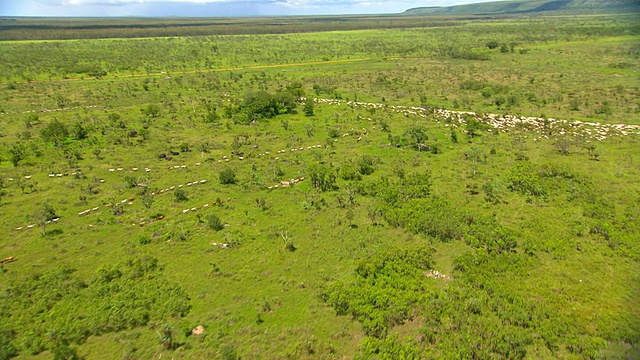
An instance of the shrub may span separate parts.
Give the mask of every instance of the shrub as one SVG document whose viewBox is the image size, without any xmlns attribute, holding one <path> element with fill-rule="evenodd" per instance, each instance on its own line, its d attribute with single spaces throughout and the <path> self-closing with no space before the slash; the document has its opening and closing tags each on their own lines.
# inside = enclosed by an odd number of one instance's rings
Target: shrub
<svg viewBox="0 0 640 360">
<path fill-rule="evenodd" d="M 236 179 L 234 171 L 230 168 L 225 168 L 219 175 L 219 179 L 221 184 L 226 184 L 224 185 L 230 184 L 234 184 L 236 183 Z"/>
<path fill-rule="evenodd" d="M 186 192 L 182 189 L 176 189 L 174 192 L 174 198 L 176 202 L 185 202 L 189 200 L 189 199 L 186 194 Z"/>
<path fill-rule="evenodd" d="M 218 216 L 214 214 L 210 214 L 207 219 L 208 226 L 213 230 L 218 231 L 224 229 L 224 223 L 220 220 Z"/>
</svg>

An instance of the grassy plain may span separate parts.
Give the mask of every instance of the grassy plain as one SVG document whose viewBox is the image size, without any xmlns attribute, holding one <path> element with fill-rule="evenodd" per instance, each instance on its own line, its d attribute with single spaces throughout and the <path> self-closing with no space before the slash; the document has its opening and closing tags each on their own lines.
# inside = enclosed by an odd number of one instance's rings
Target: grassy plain
<svg viewBox="0 0 640 360">
<path fill-rule="evenodd" d="M 0 311 L 3 356 L 63 357 L 73 351 L 85 358 L 306 358 L 636 358 L 640 352 L 640 298 L 640 172 L 637 164 L 638 130 L 599 141 L 564 124 L 553 130 L 520 125 L 501 133 L 469 121 L 404 114 L 392 106 L 412 106 L 618 124 L 640 124 L 638 27 L 631 15 L 493 20 L 444 27 L 295 34 L 0 43 L 1 121 L 0 257 L 15 256 L 17 260 L 2 265 Z M 256 115 L 247 100 L 258 90 L 300 92 L 317 100 L 309 117 L 301 104 L 272 118 Z M 324 191 L 312 183 L 321 168 L 336 176 L 336 183 Z M 46 203 L 60 220 L 38 226 Z M 236 184 L 220 184 L 219 175 L 229 167 L 236 174 Z M 57 119 L 69 132 L 60 140 L 49 129 Z M 299 184 L 268 190 L 280 181 L 305 177 Z M 50 298 L 47 283 L 69 290 Z M 62 267 L 73 269 L 68 278 L 50 275 Z M 162 270 L 134 259 L 157 258 Z M 212 230 L 211 214 L 229 226 Z M 206 329 L 203 335 L 190 334 L 198 324 Z M 444 278 L 427 276 L 432 269 L 446 274 Z M 183 188 L 188 200 L 178 201 L 177 190 Z M 346 101 L 378 103 L 378 107 L 357 105 Z M 158 157 L 162 152 L 174 158 L 170 162 Z M 109 305 L 101 308 L 100 294 Z"/>
</svg>

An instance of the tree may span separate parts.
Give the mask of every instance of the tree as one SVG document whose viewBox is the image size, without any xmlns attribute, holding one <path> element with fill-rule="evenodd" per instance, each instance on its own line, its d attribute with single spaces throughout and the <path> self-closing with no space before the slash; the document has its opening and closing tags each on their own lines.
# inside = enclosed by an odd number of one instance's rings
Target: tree
<svg viewBox="0 0 640 360">
<path fill-rule="evenodd" d="M 186 192 L 182 189 L 176 189 L 174 192 L 174 196 L 175 202 L 185 202 L 189 200 L 189 199 L 186 194 Z"/>
<path fill-rule="evenodd" d="M 158 105 L 154 104 L 150 104 L 143 110 L 145 115 L 153 118 L 158 117 L 160 114 L 160 108 Z"/>
<path fill-rule="evenodd" d="M 72 135 L 75 140 L 83 140 L 87 138 L 88 134 L 88 132 L 80 122 L 76 122 L 73 126 L 72 131 Z"/>
<path fill-rule="evenodd" d="M 152 195 L 147 191 L 144 195 L 142 199 L 142 202 L 146 209 L 150 209 L 154 201 L 154 196 Z"/>
<path fill-rule="evenodd" d="M 348 220 L 350 228 L 351 227 L 353 227 L 353 224 L 354 214 L 352 209 L 348 209 L 345 215 L 345 218 Z"/>
<path fill-rule="evenodd" d="M 422 151 L 422 149 L 426 147 L 425 141 L 429 139 L 426 133 L 426 129 L 421 126 L 414 126 L 405 132 L 404 137 L 407 138 L 412 146 L 418 149 L 418 151 Z"/>
<path fill-rule="evenodd" d="M 27 129 L 32 128 L 33 125 L 39 121 L 39 117 L 37 114 L 31 113 L 26 118 L 24 122 L 25 126 Z"/>
<path fill-rule="evenodd" d="M 224 223 L 220 220 L 218 216 L 214 214 L 210 214 L 207 219 L 208 227 L 215 231 L 219 231 L 223 229 L 224 229 Z"/>
<path fill-rule="evenodd" d="M 218 123 L 219 119 L 219 116 L 217 112 L 217 108 L 214 104 L 210 103 L 208 103 L 205 108 L 206 110 L 206 114 L 204 117 L 204 122 L 210 124 L 214 124 Z"/>
<path fill-rule="evenodd" d="M 314 102 L 312 98 L 308 97 L 305 100 L 303 110 L 305 115 L 309 117 L 314 115 Z"/>
<path fill-rule="evenodd" d="M 41 234 L 43 237 L 46 233 L 46 225 L 52 220 L 58 217 L 55 212 L 54 208 L 50 204 L 45 204 L 37 210 L 34 215 L 34 218 L 41 230 Z"/>
<path fill-rule="evenodd" d="M 560 154 L 564 155 L 568 155 L 570 151 L 571 143 L 572 142 L 568 139 L 564 138 L 559 138 L 555 143 L 554 145 L 556 149 Z"/>
<path fill-rule="evenodd" d="M 69 131 L 66 126 L 58 120 L 55 119 L 47 125 L 42 131 L 41 134 L 45 142 L 52 142 L 56 146 L 62 144 L 69 136 Z"/>
<path fill-rule="evenodd" d="M 286 113 L 292 113 L 296 106 L 296 102 L 297 96 L 292 92 L 288 90 L 280 90 L 274 95 L 274 99 L 277 105 L 277 114 Z"/>
<path fill-rule="evenodd" d="M 357 165 L 358 165 L 358 172 L 363 175 L 369 175 L 373 173 L 375 169 L 374 170 L 373 164 L 374 166 L 374 160 L 371 156 L 365 155 L 364 155 L 359 158 Z"/>
<path fill-rule="evenodd" d="M 466 128 L 467 135 L 471 138 L 475 137 L 479 135 L 478 132 L 484 128 L 483 123 L 473 117 L 468 116 L 465 120 L 466 120 L 465 130 Z"/>
<path fill-rule="evenodd" d="M 311 180 L 312 185 L 314 188 L 318 188 L 322 191 L 326 191 L 331 190 L 335 188 L 336 176 L 335 172 L 332 168 L 325 165 L 318 164 L 314 164 L 309 167 L 309 173 Z"/>
<path fill-rule="evenodd" d="M 472 162 L 472 166 L 471 168 L 472 172 L 472 176 L 476 176 L 478 168 L 478 163 L 482 161 L 482 160 L 485 155 L 482 149 L 473 147 L 469 152 L 465 153 L 465 157 Z"/>
<path fill-rule="evenodd" d="M 292 252 L 296 251 L 297 249 L 294 244 L 292 239 L 289 236 L 289 234 L 287 230 L 282 229 L 280 232 L 280 235 L 283 240 L 284 244 L 284 248 L 289 251 Z"/>
<path fill-rule="evenodd" d="M 227 167 L 227 168 L 222 171 L 219 175 L 219 179 L 221 184 L 226 184 L 224 185 L 231 184 L 235 184 L 236 182 L 235 174 L 233 170 L 232 169 Z"/>
<path fill-rule="evenodd" d="M 494 49 L 498 47 L 499 45 L 498 41 L 494 40 L 487 42 L 486 47 L 490 49 Z"/>
<path fill-rule="evenodd" d="M 27 150 L 25 145 L 21 143 L 17 143 L 12 145 L 12 147 L 9 151 L 10 155 L 10 160 L 14 167 L 18 166 L 20 161 L 24 160 L 26 158 Z"/>
</svg>

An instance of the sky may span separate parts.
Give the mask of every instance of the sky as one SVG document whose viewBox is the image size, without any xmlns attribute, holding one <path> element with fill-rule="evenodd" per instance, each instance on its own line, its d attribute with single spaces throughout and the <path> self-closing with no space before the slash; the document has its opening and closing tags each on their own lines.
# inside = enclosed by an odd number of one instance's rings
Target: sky
<svg viewBox="0 0 640 360">
<path fill-rule="evenodd" d="M 261 16 L 284 15 L 319 15 L 397 13 L 402 12 L 410 8 L 426 6 L 446 6 L 478 2 L 485 2 L 490 0 L 304 0 L 0 0 L 0 16 L 10 16 L 99 17 L 143 16 L 150 17 L 181 16 L 213 17 L 222 16 Z"/>
</svg>

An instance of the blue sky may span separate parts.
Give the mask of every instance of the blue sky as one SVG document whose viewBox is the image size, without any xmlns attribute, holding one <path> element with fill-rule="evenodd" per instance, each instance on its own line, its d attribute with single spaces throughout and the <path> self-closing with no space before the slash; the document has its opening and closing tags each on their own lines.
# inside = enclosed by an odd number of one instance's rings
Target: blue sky
<svg viewBox="0 0 640 360">
<path fill-rule="evenodd" d="M 359 14 L 398 13 L 410 8 L 424 6 L 445 6 L 477 2 L 483 2 L 483 0 L 322 0 L 0 0 L 0 16 L 92 16 L 96 17 L 119 16 L 256 16 L 281 15 Z"/>
</svg>

